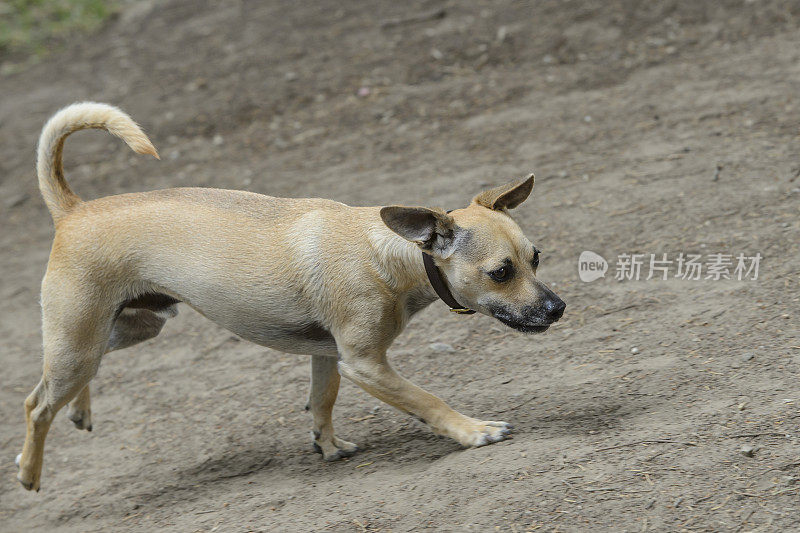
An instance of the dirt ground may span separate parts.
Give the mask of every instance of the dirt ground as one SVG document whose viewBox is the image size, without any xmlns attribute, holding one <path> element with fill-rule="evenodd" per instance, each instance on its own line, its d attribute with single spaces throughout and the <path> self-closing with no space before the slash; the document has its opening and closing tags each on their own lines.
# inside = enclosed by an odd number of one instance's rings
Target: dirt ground
<svg viewBox="0 0 800 533">
<path fill-rule="evenodd" d="M 787 1 L 703 1 L 371 2 L 172 1 L 132 3 L 95 34 L 69 43 L 39 64 L 0 76 L 0 415 L 0 530 L 6 531 L 488 531 L 787 531 L 800 529 L 799 258 L 800 5 Z M 360 455 L 328 465 L 310 450 L 310 415 L 304 412 L 310 361 L 243 342 L 185 307 L 157 339 L 107 356 L 93 384 L 93 433 L 77 431 L 62 412 L 49 435 L 41 493 L 28 493 L 18 485 L 13 461 L 25 437 L 22 404 L 41 372 L 38 288 L 47 260 L 53 225 L 35 186 L 34 147 L 42 124 L 61 105 L 88 99 L 118 104 L 144 126 L 163 156 L 160 162 L 137 156 L 102 132 L 77 133 L 66 145 L 67 179 L 82 197 L 191 185 L 244 189 L 279 196 L 320 196 L 358 205 L 464 205 L 480 189 L 532 171 L 537 175 L 534 197 L 514 214 L 543 255 L 539 272 L 568 304 L 564 319 L 544 335 L 524 336 L 485 316 L 454 316 L 438 301 L 416 317 L 389 354 L 399 371 L 469 415 L 510 421 L 516 427 L 514 440 L 468 451 L 344 382 L 334 415 L 339 435 L 362 446 Z M 619 253 L 762 254 L 758 280 L 614 280 L 614 262 Z M 585 284 L 578 279 L 577 258 L 584 249 L 597 252 L 613 263 L 604 279 Z"/>
</svg>

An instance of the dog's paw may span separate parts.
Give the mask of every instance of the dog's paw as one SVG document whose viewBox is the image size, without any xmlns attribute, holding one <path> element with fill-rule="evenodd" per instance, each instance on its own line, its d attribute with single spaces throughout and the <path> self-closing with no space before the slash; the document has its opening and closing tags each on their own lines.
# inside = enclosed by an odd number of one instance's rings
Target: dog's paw
<svg viewBox="0 0 800 533">
<path fill-rule="evenodd" d="M 21 468 L 17 475 L 17 479 L 23 487 L 27 490 L 34 490 L 39 493 L 40 488 L 40 484 L 38 476 L 29 476 L 24 473 Z M 21 454 L 19 454 L 15 461 L 18 467 L 21 461 Z"/>
<path fill-rule="evenodd" d="M 511 431 L 513 426 L 505 422 L 499 421 L 481 421 L 472 419 L 471 427 L 462 433 L 457 440 L 465 447 L 480 447 L 512 438 Z"/>
<path fill-rule="evenodd" d="M 334 437 L 326 442 L 318 437 L 312 432 L 313 441 L 312 444 L 314 451 L 322 455 L 324 460 L 328 462 L 337 461 L 352 456 L 359 451 L 359 448 L 353 443 Z"/>
<path fill-rule="evenodd" d="M 91 414 L 91 410 L 73 409 L 70 405 L 70 409 L 68 414 L 68 418 L 73 422 L 77 429 L 84 429 L 90 432 L 92 431 Z"/>
</svg>

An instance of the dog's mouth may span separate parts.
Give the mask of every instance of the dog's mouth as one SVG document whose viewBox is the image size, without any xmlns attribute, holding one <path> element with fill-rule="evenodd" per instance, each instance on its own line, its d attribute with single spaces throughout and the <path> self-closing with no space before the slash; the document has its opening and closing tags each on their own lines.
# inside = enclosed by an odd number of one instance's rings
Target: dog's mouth
<svg viewBox="0 0 800 533">
<path fill-rule="evenodd" d="M 547 322 L 537 321 L 535 322 L 522 320 L 507 313 L 502 311 L 495 311 L 493 314 L 494 317 L 506 325 L 518 331 L 526 333 L 540 333 L 546 331 L 553 322 Z"/>
</svg>

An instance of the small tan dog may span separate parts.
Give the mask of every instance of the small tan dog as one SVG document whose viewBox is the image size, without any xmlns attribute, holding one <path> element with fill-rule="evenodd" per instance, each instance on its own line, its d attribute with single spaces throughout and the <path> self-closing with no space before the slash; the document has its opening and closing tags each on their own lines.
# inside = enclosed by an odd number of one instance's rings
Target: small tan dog
<svg viewBox="0 0 800 533">
<path fill-rule="evenodd" d="M 507 439 L 511 428 L 506 422 L 483 421 L 465 416 L 397 374 L 388 363 L 385 352 L 413 315 L 440 297 L 458 311 L 458 302 L 524 332 L 542 331 L 562 316 L 565 304 L 535 277 L 539 253 L 507 213 L 529 197 L 534 177 L 479 193 L 468 207 L 450 212 L 419 207 L 351 207 L 327 199 L 286 199 L 233 190 L 182 188 L 112 196 L 84 202 L 69 189 L 62 171 L 63 144 L 67 135 L 85 128 L 101 128 L 123 139 L 135 152 L 159 156 L 147 137 L 125 113 L 106 104 L 79 103 L 60 110 L 44 127 L 39 141 L 37 167 L 40 190 L 55 222 L 56 231 L 41 293 L 44 359 L 42 379 L 25 401 L 27 431 L 23 451 L 17 459 L 19 480 L 25 488 L 39 490 L 45 439 L 54 415 L 69 402 L 69 417 L 78 428 L 92 431 L 89 386 L 104 354 L 156 336 L 181 301 L 243 338 L 281 351 L 312 355 L 311 392 L 307 408 L 312 411 L 314 445 L 327 461 L 355 454 L 358 447 L 335 436 L 331 416 L 342 374 L 382 401 L 424 420 L 436 433 L 451 437 L 464 446 L 480 446 Z"/>
</svg>

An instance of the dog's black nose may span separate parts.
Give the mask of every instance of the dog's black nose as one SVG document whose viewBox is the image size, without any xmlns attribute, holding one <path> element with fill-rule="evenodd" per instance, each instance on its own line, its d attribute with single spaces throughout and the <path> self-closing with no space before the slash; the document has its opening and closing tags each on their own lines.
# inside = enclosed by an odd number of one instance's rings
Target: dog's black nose
<svg viewBox="0 0 800 533">
<path fill-rule="evenodd" d="M 549 318 L 555 322 L 559 320 L 563 315 L 566 305 L 560 298 L 554 297 L 546 301 L 544 305 L 546 313 Z"/>
</svg>

